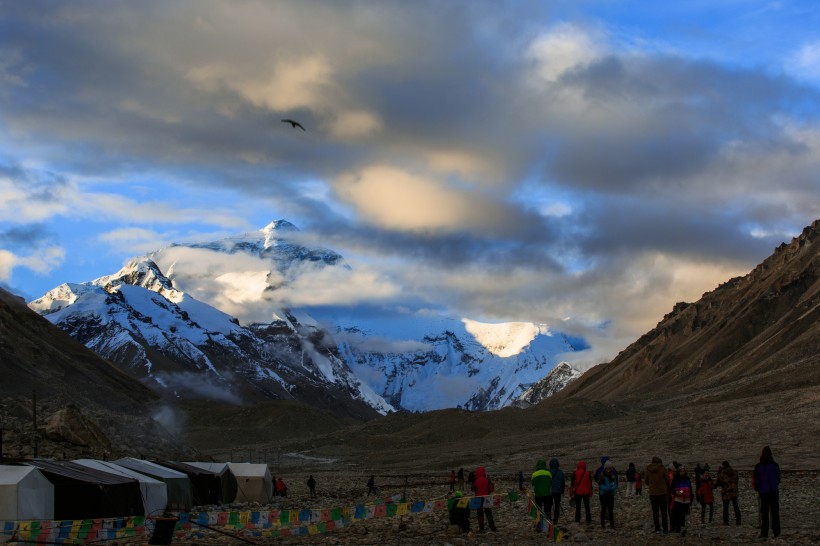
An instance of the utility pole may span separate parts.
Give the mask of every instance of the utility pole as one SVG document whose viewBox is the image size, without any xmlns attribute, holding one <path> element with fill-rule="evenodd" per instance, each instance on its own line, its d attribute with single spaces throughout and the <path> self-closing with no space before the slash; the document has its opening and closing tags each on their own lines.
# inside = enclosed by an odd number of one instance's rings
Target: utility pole
<svg viewBox="0 0 820 546">
<path fill-rule="evenodd" d="M 36 393 L 35 389 L 32 394 L 32 410 L 33 422 L 32 437 L 33 457 L 36 458 L 38 457 L 38 444 L 37 421 L 37 412 Z"/>
</svg>

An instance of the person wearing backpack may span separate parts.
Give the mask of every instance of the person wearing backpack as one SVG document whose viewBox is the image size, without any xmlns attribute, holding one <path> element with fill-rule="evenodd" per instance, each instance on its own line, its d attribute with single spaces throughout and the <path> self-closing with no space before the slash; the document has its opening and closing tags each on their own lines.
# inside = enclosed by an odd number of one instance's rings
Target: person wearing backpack
<svg viewBox="0 0 820 546">
<path fill-rule="evenodd" d="M 536 532 L 545 529 L 545 518 L 549 517 L 552 507 L 552 485 L 553 477 L 551 473 L 547 468 L 546 460 L 540 458 L 536 464 L 536 469 L 531 476 L 531 481 L 533 489 L 534 502 L 537 508 L 538 512 L 535 528 Z"/>
<path fill-rule="evenodd" d="M 472 490 L 476 496 L 483 497 L 487 496 L 494 492 L 494 485 L 491 480 L 487 477 L 485 469 L 482 465 L 475 470 L 475 479 L 472 486 Z M 492 502 L 485 504 L 486 499 L 482 498 L 481 505 L 477 510 L 477 516 L 479 532 L 484 532 L 484 527 L 485 515 L 490 529 L 493 533 L 498 531 L 495 525 L 492 510 Z"/>
<path fill-rule="evenodd" d="M 570 493 L 570 498 L 575 504 L 575 521 L 580 524 L 581 510 L 581 503 L 583 502 L 585 510 L 586 522 L 587 526 L 591 524 L 590 504 L 590 499 L 592 492 L 592 479 L 591 475 L 587 470 L 587 466 L 585 461 L 579 461 L 576 469 L 571 476 Z"/>
</svg>

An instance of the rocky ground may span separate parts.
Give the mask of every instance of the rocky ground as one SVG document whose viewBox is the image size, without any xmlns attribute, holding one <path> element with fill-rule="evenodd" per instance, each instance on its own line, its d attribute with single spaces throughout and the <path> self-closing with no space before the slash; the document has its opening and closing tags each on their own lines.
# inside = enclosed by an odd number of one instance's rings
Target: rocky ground
<svg viewBox="0 0 820 546">
<path fill-rule="evenodd" d="M 493 509 L 498 532 L 478 532 L 474 512 L 471 519 L 472 533 L 459 535 L 447 522 L 447 512 L 442 512 L 358 521 L 345 528 L 319 535 L 274 539 L 267 539 L 268 543 L 323 545 L 387 545 L 425 546 L 520 545 L 549 543 L 545 534 L 534 532 L 533 521 L 528 517 L 526 497 L 514 503 L 503 497 L 501 506 Z M 592 545 L 615 544 L 745 544 L 757 542 L 757 507 L 748 472 L 741 472 L 740 503 L 743 520 L 742 525 L 736 526 L 732 515 L 729 527 L 722 525 L 720 500 L 716 505 L 715 520 L 705 525 L 700 524 L 700 509 L 697 505 L 688 519 L 686 536 L 672 535 L 661 537 L 654 534 L 648 497 L 626 497 L 621 490 L 615 508 L 616 530 L 600 528 L 598 502 L 594 497 L 591 503 L 593 525 L 575 524 L 567 496 L 563 500 L 558 526 L 566 532 L 563 542 L 586 543 Z M 820 504 L 820 475 L 816 472 L 786 472 L 783 477 L 781 504 L 783 532 L 778 539 L 770 538 L 769 543 L 807 545 L 820 543 L 820 525 L 818 519 Z M 347 506 L 369 502 L 365 493 L 367 476 L 348 472 L 316 472 L 318 499 L 310 499 L 306 486 L 302 485 L 307 476 L 297 474 L 285 475 L 289 483 L 289 497 L 275 502 L 269 508 L 288 509 L 311 509 Z M 426 500 L 445 497 L 447 493 L 446 476 L 408 474 L 407 496 L 411 500 Z M 380 495 L 388 496 L 403 492 L 404 475 L 399 474 L 376 477 Z M 206 544 L 238 543 L 236 538 L 215 534 L 190 539 L 187 543 Z M 517 489 L 517 483 L 512 474 L 491 476 L 497 483 L 497 491 L 505 493 Z M 266 540 L 255 537 L 250 539 L 261 544 Z"/>
</svg>

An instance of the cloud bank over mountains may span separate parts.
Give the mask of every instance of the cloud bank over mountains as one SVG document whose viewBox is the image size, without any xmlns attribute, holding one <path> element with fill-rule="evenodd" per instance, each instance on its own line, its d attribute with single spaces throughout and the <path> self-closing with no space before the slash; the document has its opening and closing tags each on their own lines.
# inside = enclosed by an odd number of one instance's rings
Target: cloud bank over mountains
<svg viewBox="0 0 820 546">
<path fill-rule="evenodd" d="M 677 300 L 693 300 L 717 284 L 743 272 L 820 215 L 820 124 L 814 12 L 797 6 L 774 6 L 764 13 L 746 6 L 603 6 L 554 3 L 276 2 L 111 3 L 104 12 L 92 1 L 56 4 L 3 2 L 0 41 L 0 281 L 32 298 L 64 280 L 82 280 L 117 269 L 110 264 L 174 241 L 211 240 L 284 217 L 299 225 L 316 244 L 340 251 L 352 267 L 346 272 L 303 274 L 283 302 L 293 306 L 400 305 L 448 307 L 463 315 L 489 321 L 534 321 L 586 337 L 600 358 L 610 357 L 658 321 Z M 277 279 L 236 278 L 223 277 L 225 305 L 243 307 L 243 291 L 262 289 Z M 296 118 L 309 130 L 293 131 L 279 120 Z"/>
</svg>

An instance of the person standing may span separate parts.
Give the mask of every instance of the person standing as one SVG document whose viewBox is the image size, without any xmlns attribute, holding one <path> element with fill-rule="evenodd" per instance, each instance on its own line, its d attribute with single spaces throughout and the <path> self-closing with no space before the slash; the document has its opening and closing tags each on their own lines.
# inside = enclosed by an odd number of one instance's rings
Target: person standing
<svg viewBox="0 0 820 546">
<path fill-rule="evenodd" d="M 454 498 L 450 501 L 449 508 L 449 520 L 452 525 L 457 525 L 461 533 L 469 533 L 470 529 L 470 516 L 469 499 L 463 498 L 463 493 L 457 490 L 454 494 Z"/>
<path fill-rule="evenodd" d="M 667 472 L 659 456 L 654 456 L 651 463 L 647 466 L 644 474 L 645 482 L 647 486 L 652 510 L 652 516 L 656 534 L 661 534 L 661 519 L 662 521 L 662 531 L 664 535 L 668 535 L 668 506 L 667 499 L 670 481 L 669 483 Z"/>
<path fill-rule="evenodd" d="M 641 496 L 642 494 L 643 482 L 642 473 L 636 469 L 635 474 L 635 491 L 637 496 Z"/>
<path fill-rule="evenodd" d="M 371 494 L 376 495 L 375 476 L 371 475 L 367 483 L 368 490 L 367 493 L 368 497 Z"/>
<path fill-rule="evenodd" d="M 754 479 L 755 489 L 760 497 L 760 507 L 761 519 L 760 538 L 767 538 L 770 524 L 774 537 L 778 537 L 781 533 L 779 510 L 779 489 L 781 478 L 779 465 L 774 461 L 770 446 L 764 446 L 760 458 L 754 469 Z"/>
<path fill-rule="evenodd" d="M 737 527 L 741 525 L 741 513 L 738 502 L 738 473 L 730 465 L 728 461 L 723 461 L 721 470 L 718 474 L 717 484 L 721 489 L 721 496 L 723 503 L 723 525 L 729 525 L 729 504 L 731 503 L 733 507 Z"/>
<path fill-rule="evenodd" d="M 608 460 L 604 463 L 604 469 L 598 478 L 597 482 L 599 487 L 599 495 L 601 510 L 601 515 L 600 517 L 602 529 L 605 527 L 606 520 L 608 517 L 611 529 L 615 529 L 614 510 L 615 494 L 618 488 L 618 479 L 612 461 Z"/>
<path fill-rule="evenodd" d="M 599 479 L 605 468 L 606 461 L 610 461 L 610 456 L 605 455 L 600 458 L 600 467 L 596 471 L 594 475 L 594 481 L 597 483 Z M 615 476 L 617 480 L 617 472 L 613 467 L 613 471 Z"/>
<path fill-rule="evenodd" d="M 520 470 L 518 474 L 518 481 L 519 491 L 522 492 L 525 490 L 525 477 L 524 479 L 523 471 Z"/>
<path fill-rule="evenodd" d="M 458 479 L 460 489 L 463 490 L 465 489 L 465 480 L 464 469 L 460 468 L 457 474 L 457 481 Z"/>
<path fill-rule="evenodd" d="M 560 516 L 561 508 L 561 502 L 563 494 L 565 490 L 565 476 L 563 472 L 560 468 L 560 464 L 558 458 L 552 458 L 549 464 L 552 477 L 552 505 L 553 509 L 552 522 L 557 525 Z"/>
<path fill-rule="evenodd" d="M 451 470 L 451 472 L 449 478 L 449 492 L 451 493 L 455 492 L 456 476 L 455 470 Z"/>
<path fill-rule="evenodd" d="M 592 479 L 591 475 L 587 470 L 587 466 L 585 461 L 578 461 L 576 469 L 571 476 L 570 495 L 575 504 L 575 521 L 580 524 L 581 504 L 583 502 L 585 510 L 586 524 L 591 525 L 590 503 L 590 499 L 592 492 Z"/>
<path fill-rule="evenodd" d="M 627 469 L 626 474 L 627 485 L 626 492 L 626 497 L 635 496 L 635 474 L 636 470 L 634 462 L 630 462 Z"/>
<path fill-rule="evenodd" d="M 536 464 L 536 469 L 531 476 L 531 481 L 533 488 L 534 502 L 538 510 L 537 520 L 535 526 L 535 531 L 540 531 L 544 529 L 546 523 L 544 519 L 550 516 L 552 500 L 552 482 L 553 478 L 551 472 L 547 470 L 547 465 L 545 459 L 539 459 Z"/>
<path fill-rule="evenodd" d="M 287 498 L 287 487 L 281 476 L 276 479 L 275 487 L 276 495 Z"/>
<path fill-rule="evenodd" d="M 705 517 L 707 506 L 709 510 L 709 518 L 708 523 L 712 523 L 713 519 L 714 505 L 714 494 L 713 490 L 714 484 L 710 472 L 709 473 L 710 467 L 708 463 L 703 466 L 703 471 L 700 478 L 700 486 L 698 487 L 697 494 L 700 499 L 701 507 L 701 521 L 702 525 L 706 525 Z"/>
<path fill-rule="evenodd" d="M 492 501 L 486 506 L 484 497 L 494 492 L 494 484 L 488 479 L 484 466 L 477 468 L 475 472 L 475 479 L 473 483 L 472 488 L 476 496 L 482 497 L 480 506 L 477 511 L 477 518 L 480 532 L 484 531 L 484 521 L 486 517 L 490 529 L 493 533 L 498 531 L 495 525 L 492 510 Z"/>
<path fill-rule="evenodd" d="M 671 518 L 671 531 L 680 533 L 681 536 L 685 536 L 686 532 L 685 526 L 686 516 L 689 512 L 692 501 L 692 484 L 685 466 L 681 465 L 678 469 L 676 477 L 673 480 L 670 487 L 670 493 L 673 497 Z"/>
<path fill-rule="evenodd" d="M 316 487 L 316 481 L 312 475 L 310 475 L 309 478 L 306 483 L 309 488 L 311 498 L 315 498 L 316 496 L 315 485 Z"/>
</svg>

